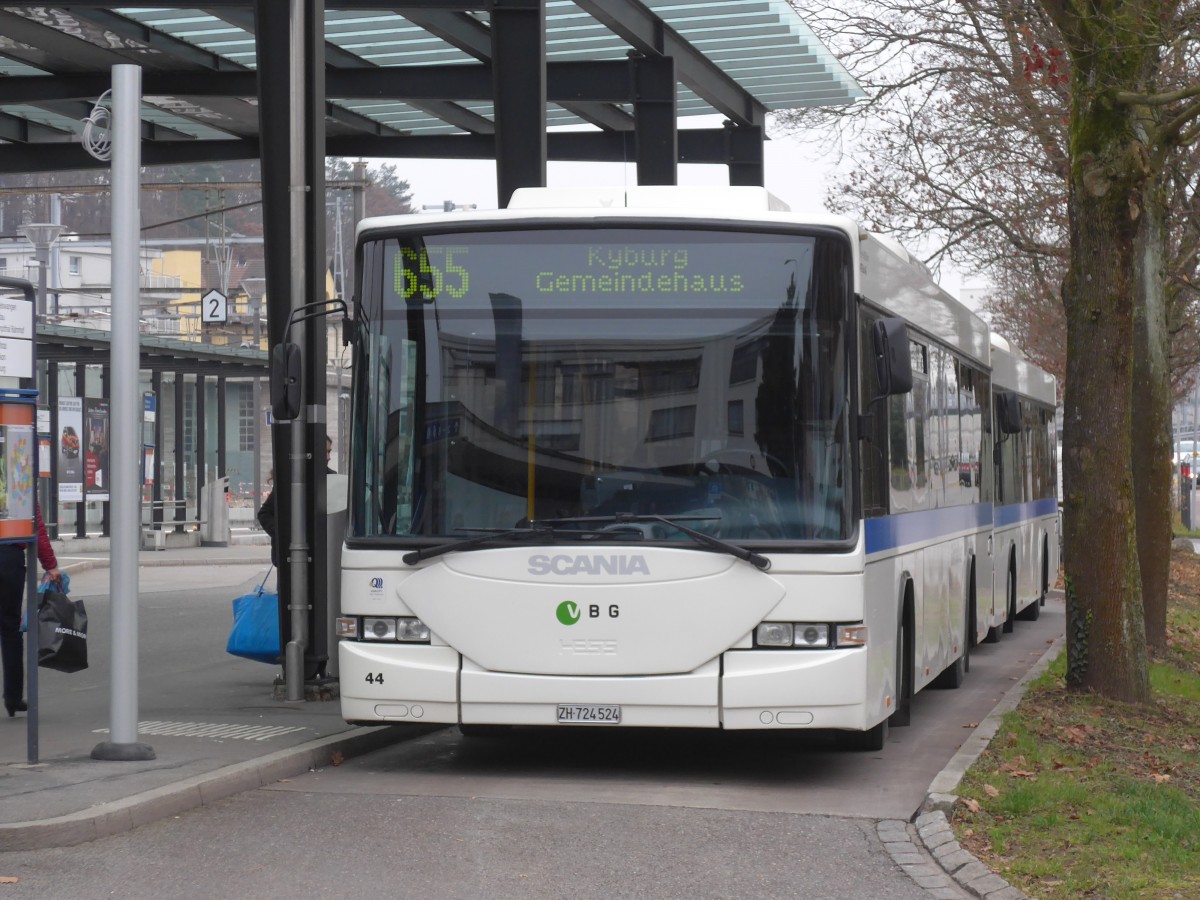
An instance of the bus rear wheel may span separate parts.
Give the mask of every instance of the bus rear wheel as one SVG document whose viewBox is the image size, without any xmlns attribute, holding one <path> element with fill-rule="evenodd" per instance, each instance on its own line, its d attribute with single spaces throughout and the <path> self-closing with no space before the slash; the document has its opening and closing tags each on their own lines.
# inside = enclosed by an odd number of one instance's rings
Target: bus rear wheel
<svg viewBox="0 0 1200 900">
<path fill-rule="evenodd" d="M 1041 583 L 1041 592 L 1039 597 L 1033 602 L 1022 610 L 1017 617 L 1023 621 L 1037 621 L 1040 617 L 1041 607 L 1044 605 L 1047 592 L 1047 564 L 1043 555 Z"/>
</svg>

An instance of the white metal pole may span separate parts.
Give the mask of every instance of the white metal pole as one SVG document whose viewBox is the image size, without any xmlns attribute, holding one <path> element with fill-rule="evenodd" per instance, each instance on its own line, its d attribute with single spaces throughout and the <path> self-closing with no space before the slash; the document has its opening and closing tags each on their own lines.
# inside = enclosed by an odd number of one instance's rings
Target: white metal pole
<svg viewBox="0 0 1200 900">
<path fill-rule="evenodd" d="M 142 400 L 138 380 L 140 354 L 139 341 L 140 122 L 141 70 L 137 65 L 112 66 L 112 151 L 111 174 L 112 216 L 112 272 L 110 392 L 110 487 L 110 591 L 112 630 L 110 740 L 96 745 L 91 754 L 96 760 L 146 760 L 156 758 L 151 746 L 138 742 L 138 556 L 140 532 L 140 444 L 139 421 Z"/>
</svg>

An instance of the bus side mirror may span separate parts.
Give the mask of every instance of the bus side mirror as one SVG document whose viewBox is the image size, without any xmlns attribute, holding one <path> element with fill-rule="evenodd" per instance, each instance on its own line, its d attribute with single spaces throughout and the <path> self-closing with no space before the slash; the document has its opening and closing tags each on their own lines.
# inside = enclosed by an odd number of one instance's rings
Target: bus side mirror
<svg viewBox="0 0 1200 900">
<path fill-rule="evenodd" d="M 296 343 L 282 342 L 272 347 L 270 388 L 272 415 L 276 421 L 291 421 L 299 416 L 301 405 L 302 368 L 300 347 Z"/>
<path fill-rule="evenodd" d="M 872 327 L 872 339 L 875 365 L 882 397 L 907 393 L 912 389 L 913 381 L 907 327 L 902 319 L 889 317 L 877 320 Z"/>
<path fill-rule="evenodd" d="M 1016 434 L 1020 432 L 1022 425 L 1020 407 L 1017 394 L 1012 391 L 998 392 L 995 399 L 996 417 L 999 430 L 1002 435 Z"/>
</svg>

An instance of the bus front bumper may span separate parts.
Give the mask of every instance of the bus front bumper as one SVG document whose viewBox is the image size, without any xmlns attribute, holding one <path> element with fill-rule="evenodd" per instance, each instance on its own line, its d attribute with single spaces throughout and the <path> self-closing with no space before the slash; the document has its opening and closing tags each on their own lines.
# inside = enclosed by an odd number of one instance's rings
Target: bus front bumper
<svg viewBox="0 0 1200 900">
<path fill-rule="evenodd" d="M 405 722 L 557 726 L 559 705 L 620 707 L 620 726 L 746 729 L 867 729 L 891 710 L 884 696 L 869 709 L 865 699 L 867 653 L 858 650 L 802 651 L 735 650 L 685 674 L 636 676 L 549 676 L 486 671 L 448 647 L 343 641 L 339 648 L 341 706 L 345 720 L 360 723 Z"/>
</svg>

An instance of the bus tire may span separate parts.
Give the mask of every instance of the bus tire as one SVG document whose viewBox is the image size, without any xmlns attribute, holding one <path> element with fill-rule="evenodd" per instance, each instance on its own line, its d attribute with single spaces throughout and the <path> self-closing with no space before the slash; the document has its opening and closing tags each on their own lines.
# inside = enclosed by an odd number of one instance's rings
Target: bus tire
<svg viewBox="0 0 1200 900">
<path fill-rule="evenodd" d="M 889 720 L 886 718 L 872 728 L 865 731 L 836 731 L 836 742 L 839 749 L 856 752 L 868 752 L 882 750 L 886 742 L 889 731 Z"/>
<path fill-rule="evenodd" d="M 460 723 L 458 727 L 462 736 L 470 739 L 481 738 L 493 738 L 506 736 L 512 732 L 512 725 L 465 724 Z"/>
<path fill-rule="evenodd" d="M 1044 540 L 1040 578 L 1040 594 L 1038 598 L 1021 612 L 1018 617 L 1024 621 L 1037 621 L 1040 616 L 1041 608 L 1045 603 L 1048 585 L 1048 566 L 1046 544 Z"/>
<path fill-rule="evenodd" d="M 902 727 L 910 724 L 910 691 L 908 674 L 911 670 L 910 655 L 907 644 L 906 616 L 908 607 L 907 602 L 901 612 L 897 633 L 896 705 L 892 714 L 868 730 L 860 732 L 848 731 L 835 732 L 836 745 L 841 749 L 856 752 L 869 752 L 882 750 L 889 734 L 890 726 Z"/>
<path fill-rule="evenodd" d="M 1014 629 L 1016 614 L 1016 581 L 1015 577 L 1014 564 L 1010 562 L 1008 570 L 1006 592 L 1007 612 L 1007 616 L 1002 628 L 1004 633 L 1011 633 Z"/>
<path fill-rule="evenodd" d="M 911 713 L 911 682 L 909 674 L 912 670 L 911 661 L 911 655 L 907 642 L 908 630 L 902 613 L 897 635 L 898 654 L 896 676 L 896 702 L 895 709 L 889 719 L 890 723 L 897 727 L 904 727 L 910 725 Z"/>
</svg>

